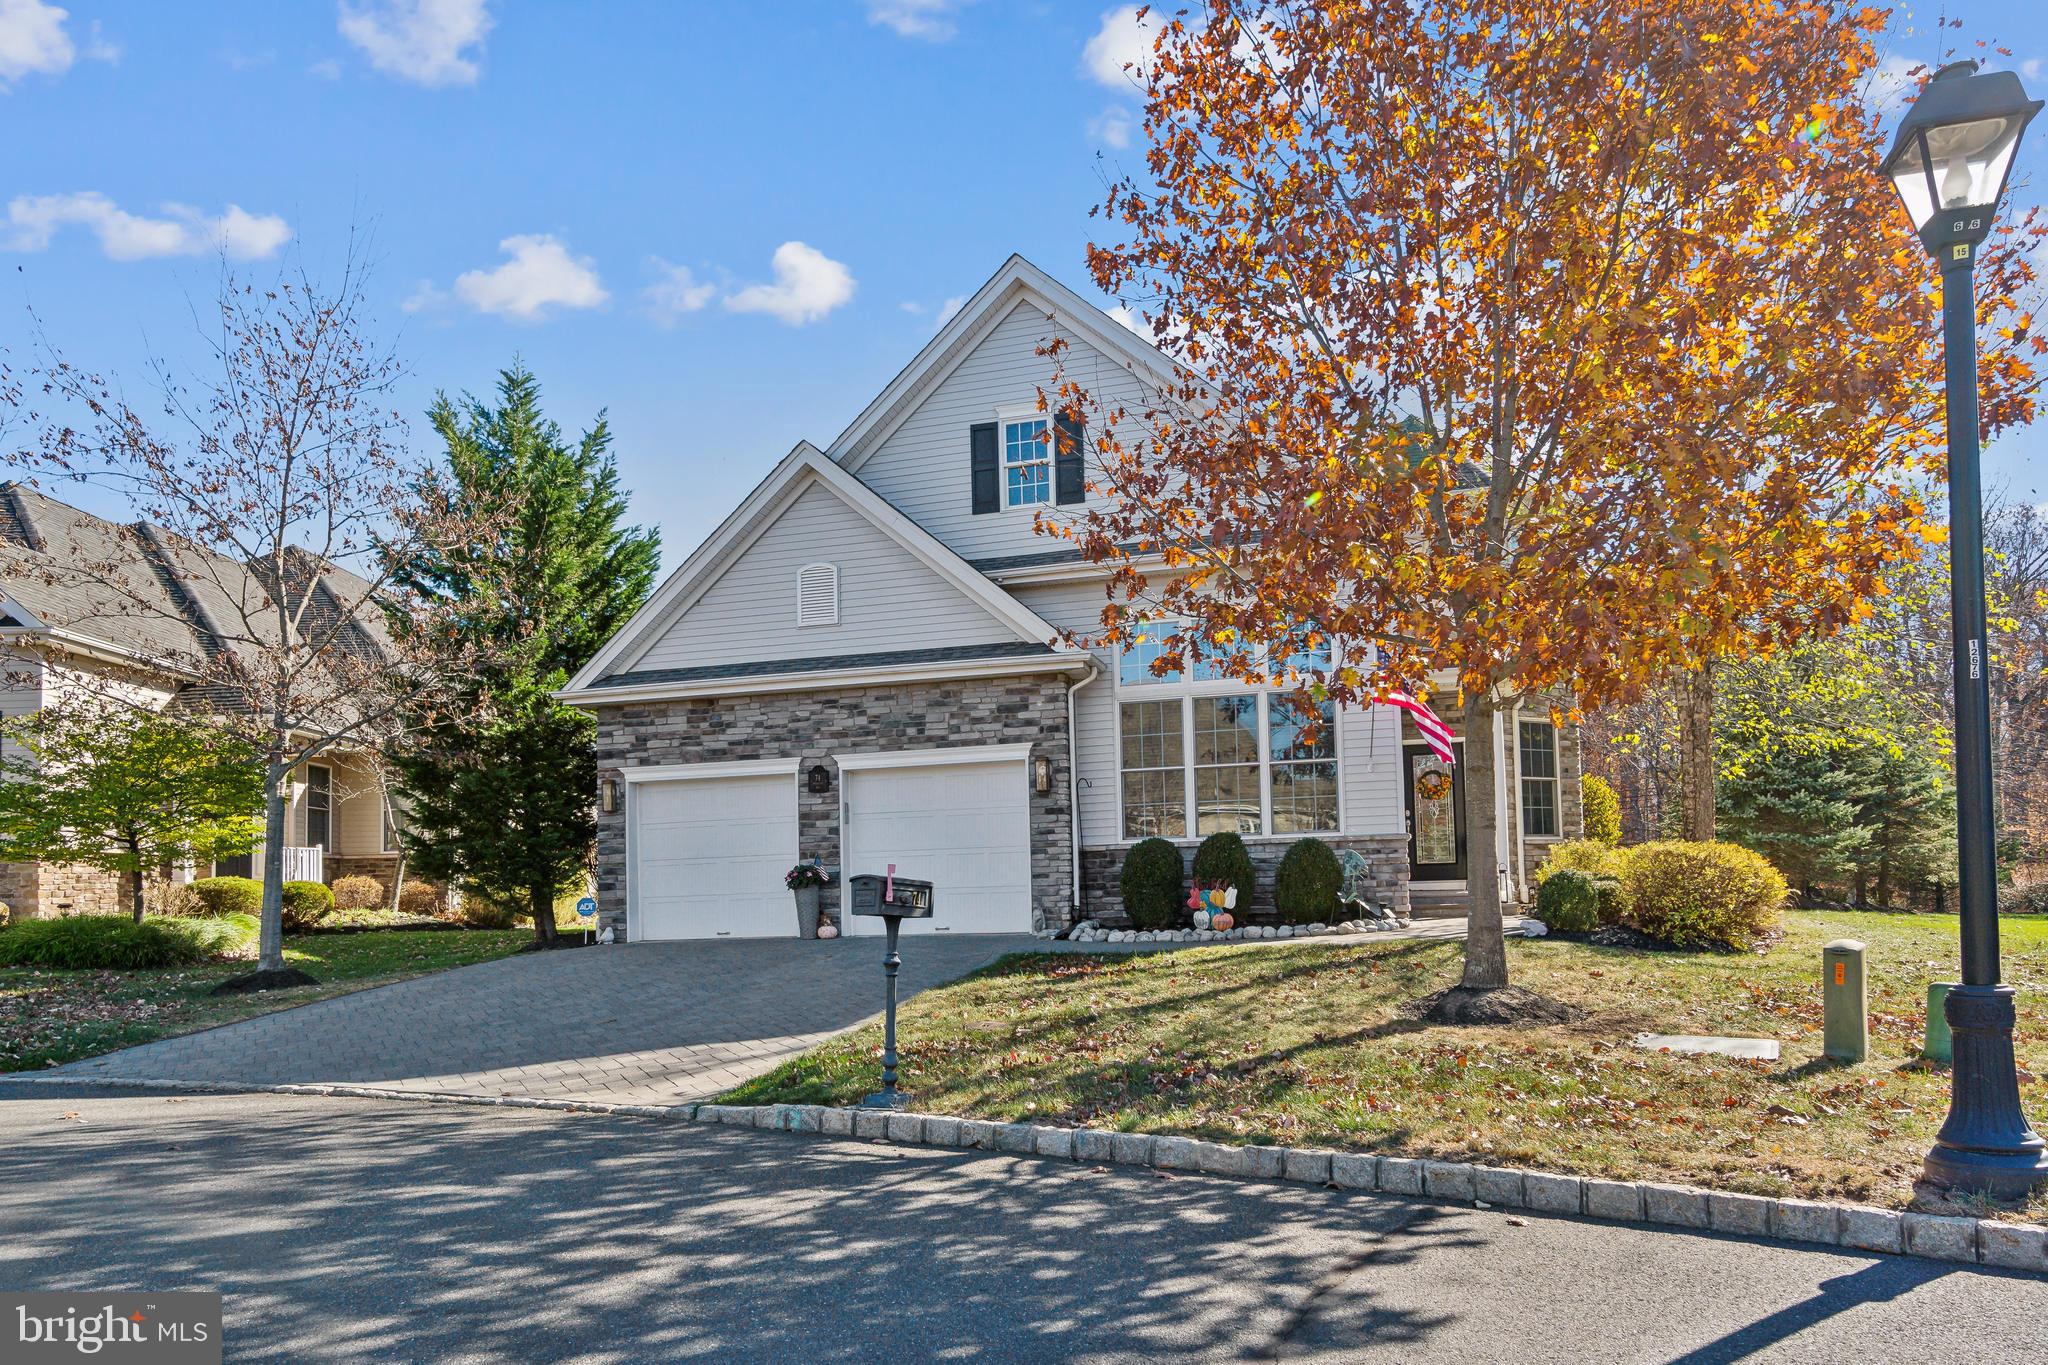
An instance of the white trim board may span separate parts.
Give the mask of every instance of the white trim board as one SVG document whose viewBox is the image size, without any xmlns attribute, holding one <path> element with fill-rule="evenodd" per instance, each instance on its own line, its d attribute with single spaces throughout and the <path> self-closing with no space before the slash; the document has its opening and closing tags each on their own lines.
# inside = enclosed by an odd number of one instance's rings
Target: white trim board
<svg viewBox="0 0 2048 1365">
<path fill-rule="evenodd" d="M 571 701 L 621 664 L 628 668 L 770 527 L 783 510 L 813 483 L 821 484 L 888 537 L 1011 630 L 1022 641 L 1051 645 L 1059 632 L 809 443 L 801 441 L 723 523 L 667 580 L 558 695 Z"/>
<path fill-rule="evenodd" d="M 966 746 L 872 753 L 833 754 L 833 758 L 841 772 L 851 772 L 927 766 L 946 766 L 1006 762 L 1023 763 L 1030 757 L 1033 745 L 1028 742 L 1002 745 Z"/>
<path fill-rule="evenodd" d="M 793 775 L 800 769 L 800 757 L 687 764 L 666 764 L 624 768 L 619 770 L 619 779 L 629 784 L 681 780 L 697 780 L 742 777 L 767 777 Z"/>
<path fill-rule="evenodd" d="M 558 700 L 588 708 L 636 702 L 829 690 L 854 687 L 1047 673 L 1077 673 L 1086 669 L 1091 656 L 1081 651 L 1048 655 L 892 665 L 858 669 L 832 670 L 625 686 L 566 689 L 555 694 Z"/>
</svg>

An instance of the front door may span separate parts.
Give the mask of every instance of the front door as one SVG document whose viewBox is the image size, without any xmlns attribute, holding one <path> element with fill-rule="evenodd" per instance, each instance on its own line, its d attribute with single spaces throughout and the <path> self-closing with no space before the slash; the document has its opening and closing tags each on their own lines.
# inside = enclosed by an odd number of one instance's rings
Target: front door
<svg viewBox="0 0 2048 1365">
<path fill-rule="evenodd" d="M 1466 828 L 1462 764 L 1447 764 L 1424 745 L 1403 746 L 1404 793 L 1409 839 L 1411 881 L 1457 881 L 1466 878 Z"/>
</svg>

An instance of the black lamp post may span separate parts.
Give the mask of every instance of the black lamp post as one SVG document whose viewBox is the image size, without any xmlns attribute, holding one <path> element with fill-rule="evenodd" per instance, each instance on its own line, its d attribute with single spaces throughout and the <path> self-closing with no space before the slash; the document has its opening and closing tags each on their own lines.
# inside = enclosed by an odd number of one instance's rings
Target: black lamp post
<svg viewBox="0 0 2048 1365">
<path fill-rule="evenodd" d="M 2048 1182 L 2048 1144 L 2030 1128 L 2020 1105 L 2012 1041 L 2016 992 L 2000 982 L 1981 515 L 1974 267 L 1977 248 L 1988 235 L 2023 132 L 2043 103 L 2029 100 L 2013 72 L 1980 73 L 1973 61 L 1958 61 L 1939 69 L 1903 119 L 1882 170 L 1896 185 L 1916 229 L 1943 272 L 1947 444 L 1948 448 L 1962 955 L 1962 984 L 1947 995 L 1946 1016 L 1954 1038 L 1951 1109 L 1923 1166 L 1926 1180 L 1939 1186 L 2012 1199 Z"/>
</svg>

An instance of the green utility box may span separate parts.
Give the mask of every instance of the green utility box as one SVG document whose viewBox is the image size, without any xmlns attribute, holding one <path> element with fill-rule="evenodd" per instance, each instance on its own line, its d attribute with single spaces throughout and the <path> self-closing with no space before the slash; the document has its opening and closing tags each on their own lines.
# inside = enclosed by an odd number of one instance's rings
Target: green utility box
<svg viewBox="0 0 2048 1365">
<path fill-rule="evenodd" d="M 1949 993 L 1956 984 L 1937 982 L 1929 984 L 1927 992 L 1927 1019 L 1923 1057 L 1929 1060 L 1944 1063 L 1953 1063 L 1952 1035 L 1945 1015 L 1945 1004 Z"/>
<path fill-rule="evenodd" d="M 1862 1062 L 1869 1054 L 1868 991 L 1865 969 L 1865 943 L 1844 939 L 1828 943 L 1823 948 L 1824 1054 L 1831 1058 L 1851 1062 Z"/>
</svg>

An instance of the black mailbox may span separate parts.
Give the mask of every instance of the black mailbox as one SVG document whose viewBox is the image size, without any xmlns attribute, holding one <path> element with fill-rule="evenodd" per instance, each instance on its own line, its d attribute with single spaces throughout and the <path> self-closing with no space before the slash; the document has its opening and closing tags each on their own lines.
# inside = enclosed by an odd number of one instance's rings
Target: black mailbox
<svg viewBox="0 0 2048 1365">
<path fill-rule="evenodd" d="M 897 876 L 892 879 L 876 874 L 860 874 L 848 878 L 849 910 L 854 915 L 908 918 L 927 918 L 933 915 L 933 886 L 931 882 Z"/>
</svg>

